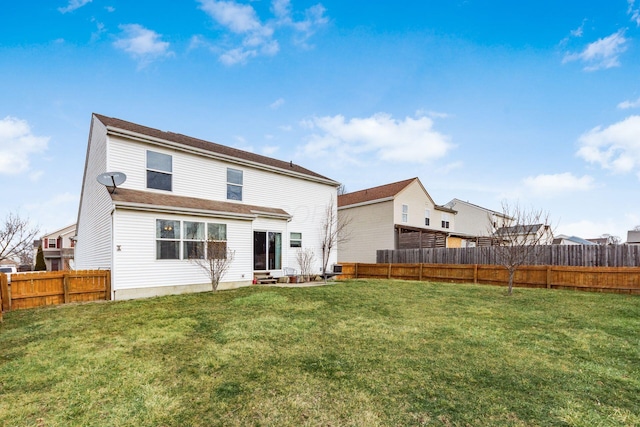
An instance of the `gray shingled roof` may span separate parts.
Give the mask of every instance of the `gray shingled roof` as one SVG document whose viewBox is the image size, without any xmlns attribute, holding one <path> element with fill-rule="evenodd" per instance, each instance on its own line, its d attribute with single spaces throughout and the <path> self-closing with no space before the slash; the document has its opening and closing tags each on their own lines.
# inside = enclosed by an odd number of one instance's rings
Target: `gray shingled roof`
<svg viewBox="0 0 640 427">
<path fill-rule="evenodd" d="M 163 131 L 119 119 L 106 116 L 94 113 L 93 115 L 101 122 L 108 127 L 119 129 L 183 145 L 242 160 L 256 163 L 280 169 L 286 172 L 291 172 L 306 175 L 311 177 L 335 182 L 336 187 L 339 184 L 331 179 L 293 163 L 279 160 L 215 143 L 191 137 L 176 133 Z"/>
</svg>

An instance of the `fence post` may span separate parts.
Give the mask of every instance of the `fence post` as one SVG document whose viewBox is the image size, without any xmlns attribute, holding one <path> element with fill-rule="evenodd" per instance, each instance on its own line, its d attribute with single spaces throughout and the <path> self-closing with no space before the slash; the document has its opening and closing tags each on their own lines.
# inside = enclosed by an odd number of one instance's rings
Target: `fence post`
<svg viewBox="0 0 640 427">
<path fill-rule="evenodd" d="M 355 267 L 354 268 L 355 272 L 354 273 L 355 279 L 358 279 L 358 263 L 355 263 Z"/>
<path fill-rule="evenodd" d="M 419 281 L 422 281 L 423 273 L 423 265 L 421 262 L 419 265 Z"/>
<path fill-rule="evenodd" d="M 389 263 L 388 270 L 388 277 L 389 281 L 391 279 L 391 275 L 392 263 Z"/>
<path fill-rule="evenodd" d="M 0 272 L 0 292 L 1 296 L 0 299 L 2 306 L 0 309 L 0 311 L 9 311 L 11 308 L 11 301 L 9 293 L 8 284 L 8 280 L 6 274 Z"/>
<path fill-rule="evenodd" d="M 111 300 L 111 274 L 110 270 L 106 270 L 106 274 L 105 281 L 106 279 L 105 287 L 106 296 L 105 294 L 105 300 Z"/>
<path fill-rule="evenodd" d="M 478 265 L 476 264 L 474 264 L 474 269 L 473 274 L 474 280 L 473 278 L 473 283 L 476 284 L 478 283 Z"/>
<path fill-rule="evenodd" d="M 547 289 L 551 289 L 551 266 L 547 266 L 546 277 L 546 287 Z"/>
<path fill-rule="evenodd" d="M 69 303 L 69 280 L 68 273 L 66 270 L 63 274 L 63 286 L 64 298 L 64 302 L 65 304 Z"/>
</svg>

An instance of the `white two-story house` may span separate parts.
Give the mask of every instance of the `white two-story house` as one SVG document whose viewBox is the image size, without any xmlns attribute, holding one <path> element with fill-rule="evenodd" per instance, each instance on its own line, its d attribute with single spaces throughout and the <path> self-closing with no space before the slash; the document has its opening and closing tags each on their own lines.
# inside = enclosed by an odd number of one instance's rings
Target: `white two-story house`
<svg viewBox="0 0 640 427">
<path fill-rule="evenodd" d="M 340 262 L 376 263 L 376 250 L 391 249 L 406 249 L 459 246 L 459 238 L 452 236 L 455 226 L 456 210 L 436 205 L 417 177 L 338 196 L 338 216 L 340 221 L 346 224 L 347 241 L 340 245 Z"/>
<path fill-rule="evenodd" d="M 337 206 L 337 182 L 298 165 L 175 133 L 162 131 L 94 113 L 92 117 L 78 217 L 75 262 L 77 269 L 110 269 L 112 278 L 112 299 L 119 299 L 210 290 L 211 286 L 205 270 L 188 258 L 193 254 L 203 252 L 207 241 L 214 240 L 235 253 L 231 267 L 222 278 L 219 289 L 232 288 L 251 284 L 256 272 L 268 272 L 275 277 L 282 275 L 285 268 L 299 269 L 296 263 L 296 252 L 308 248 L 320 254 L 320 225 L 326 214 L 326 206 Z M 115 187 L 102 185 L 96 178 L 107 171 L 126 174 L 126 181 Z M 317 256 L 313 269 L 321 273 L 321 260 Z M 329 266 L 337 261 L 337 253 L 332 253 Z"/>
<path fill-rule="evenodd" d="M 47 234 L 41 239 L 42 249 L 47 271 L 55 271 L 72 269 L 73 265 L 76 228 L 76 223 Z M 35 251 L 34 260 L 37 255 L 37 248 L 34 248 Z"/>
</svg>

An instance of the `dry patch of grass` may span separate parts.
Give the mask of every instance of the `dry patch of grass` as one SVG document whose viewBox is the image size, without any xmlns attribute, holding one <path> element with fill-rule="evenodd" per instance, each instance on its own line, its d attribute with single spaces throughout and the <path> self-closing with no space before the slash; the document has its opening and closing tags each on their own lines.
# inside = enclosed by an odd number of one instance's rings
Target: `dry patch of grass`
<svg viewBox="0 0 640 427">
<path fill-rule="evenodd" d="M 521 289 L 512 297 L 504 297 L 502 288 L 395 281 L 349 281 L 316 288 L 249 288 L 212 293 L 10 312 L 0 327 L 0 426 L 244 426 L 248 425 L 317 426 L 473 425 L 504 426 L 571 425 L 640 426 L 640 297 Z"/>
</svg>

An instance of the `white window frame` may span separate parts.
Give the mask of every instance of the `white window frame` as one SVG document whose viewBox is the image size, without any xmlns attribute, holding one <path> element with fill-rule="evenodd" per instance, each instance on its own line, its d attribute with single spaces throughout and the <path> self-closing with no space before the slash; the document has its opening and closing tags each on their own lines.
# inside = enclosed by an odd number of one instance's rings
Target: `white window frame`
<svg viewBox="0 0 640 427">
<path fill-rule="evenodd" d="M 290 235 L 290 247 L 293 248 L 302 248 L 302 233 L 300 232 L 291 232 Z M 294 237 L 294 235 L 298 235 L 300 237 Z"/>
<path fill-rule="evenodd" d="M 449 214 L 445 213 L 442 214 L 442 219 L 441 224 L 442 228 L 449 229 L 450 227 L 450 221 Z"/>
<path fill-rule="evenodd" d="M 238 169 L 231 168 L 227 168 L 227 177 L 226 181 L 227 185 L 227 200 L 232 200 L 243 201 L 243 192 L 244 174 L 242 170 Z M 239 173 L 240 178 L 239 182 L 234 182 L 229 179 L 229 172 L 235 173 Z M 239 188 L 239 198 L 235 197 L 232 197 L 235 193 L 236 195 Z M 231 188 L 236 189 L 236 192 L 230 192 Z"/>
<path fill-rule="evenodd" d="M 146 188 L 151 189 L 165 191 L 172 191 L 173 187 L 173 156 L 169 154 L 159 152 L 151 150 L 146 150 Z M 149 155 L 156 155 L 165 156 L 169 158 L 169 162 L 170 164 L 168 170 L 160 168 L 149 167 Z M 150 186 L 149 173 L 150 172 L 153 174 L 165 175 L 169 177 L 169 188 L 161 188 L 158 186 Z"/>
<path fill-rule="evenodd" d="M 405 204 L 402 204 L 402 222 L 404 223 L 408 223 L 408 220 L 409 206 Z"/>
<path fill-rule="evenodd" d="M 430 209 L 425 209 L 425 226 L 430 226 Z"/>
</svg>

